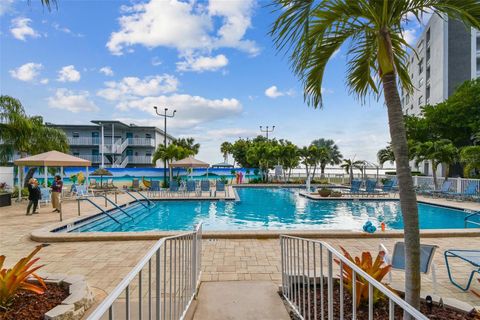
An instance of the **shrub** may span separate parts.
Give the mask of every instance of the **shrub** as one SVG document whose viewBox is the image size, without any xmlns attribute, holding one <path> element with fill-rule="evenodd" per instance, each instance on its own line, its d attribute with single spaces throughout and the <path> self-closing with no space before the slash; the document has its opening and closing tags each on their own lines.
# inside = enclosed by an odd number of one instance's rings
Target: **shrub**
<svg viewBox="0 0 480 320">
<path fill-rule="evenodd" d="M 42 278 L 35 274 L 36 270 L 40 269 L 44 265 L 36 266 L 33 265 L 40 259 L 38 257 L 32 260 L 33 256 L 44 246 L 39 245 L 26 257 L 23 258 L 18 261 L 12 269 L 2 268 L 5 260 L 5 255 L 0 256 L 0 308 L 6 309 L 10 306 L 18 290 L 21 289 L 31 291 L 38 294 L 43 294 L 46 286 Z M 30 276 L 36 278 L 40 286 L 27 282 L 27 281 Z"/>
<path fill-rule="evenodd" d="M 353 258 L 344 248 L 340 246 L 344 256 L 377 281 L 381 282 L 382 280 L 391 269 L 391 265 L 384 266 L 384 260 L 385 252 L 380 250 L 374 262 L 370 253 L 371 252 L 362 252 L 361 257 L 357 257 Z M 368 302 L 368 282 L 362 277 L 356 274 L 355 284 L 356 282 L 356 303 L 357 307 Z M 342 276 L 345 287 L 352 294 L 353 287 L 352 270 L 351 268 L 344 264 L 343 265 L 343 272 Z M 373 294 L 373 303 L 377 302 L 382 297 L 379 290 L 374 287 Z M 337 264 L 340 264 L 340 260 L 334 259 Z"/>
<path fill-rule="evenodd" d="M 332 191 L 330 195 L 332 197 L 342 197 L 342 192 L 338 191 Z"/>
<path fill-rule="evenodd" d="M 332 190 L 327 188 L 323 188 L 318 191 L 318 192 L 321 197 L 327 197 L 331 195 L 332 191 Z"/>
</svg>

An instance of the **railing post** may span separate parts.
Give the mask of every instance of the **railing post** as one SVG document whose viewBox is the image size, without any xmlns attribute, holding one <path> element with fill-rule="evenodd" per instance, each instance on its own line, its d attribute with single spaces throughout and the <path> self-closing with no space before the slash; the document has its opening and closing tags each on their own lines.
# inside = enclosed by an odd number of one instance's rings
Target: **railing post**
<svg viewBox="0 0 480 320">
<path fill-rule="evenodd" d="M 192 258 L 191 256 L 192 262 L 192 280 L 191 278 L 192 283 L 192 287 L 195 291 L 196 286 L 197 268 L 197 237 L 195 232 L 193 235 L 192 254 Z"/>
<path fill-rule="evenodd" d="M 81 214 L 80 201 L 81 200 L 77 198 L 77 204 L 78 216 L 82 215 Z"/>
<path fill-rule="evenodd" d="M 463 192 L 462 179 L 463 178 L 458 177 L 457 180 L 457 193 L 461 194 Z"/>
</svg>

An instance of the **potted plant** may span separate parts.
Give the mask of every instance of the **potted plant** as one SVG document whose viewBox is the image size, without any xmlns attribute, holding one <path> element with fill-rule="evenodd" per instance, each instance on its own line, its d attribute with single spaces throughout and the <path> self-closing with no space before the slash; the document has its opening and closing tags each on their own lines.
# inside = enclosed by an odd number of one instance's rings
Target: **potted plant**
<svg viewBox="0 0 480 320">
<path fill-rule="evenodd" d="M 319 190 L 318 191 L 319 195 L 322 197 L 329 197 L 331 194 L 332 190 L 331 190 L 327 188 L 323 188 Z"/>
<path fill-rule="evenodd" d="M 342 192 L 338 191 L 332 191 L 330 195 L 332 197 L 342 197 Z"/>
<path fill-rule="evenodd" d="M 7 188 L 8 187 L 6 183 L 5 182 L 1 182 L 3 183 L 0 183 L 0 207 L 9 206 L 11 205 L 11 192 L 8 191 Z"/>
</svg>

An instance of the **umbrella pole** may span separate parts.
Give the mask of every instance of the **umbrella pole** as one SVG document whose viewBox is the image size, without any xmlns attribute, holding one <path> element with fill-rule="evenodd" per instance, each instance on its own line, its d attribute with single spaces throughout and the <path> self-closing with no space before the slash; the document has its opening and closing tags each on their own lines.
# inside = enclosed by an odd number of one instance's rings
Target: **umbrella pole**
<svg viewBox="0 0 480 320">
<path fill-rule="evenodd" d="M 86 178 L 85 183 L 88 191 L 89 183 L 89 168 L 87 165 L 86 170 L 86 174 L 85 176 Z"/>
<path fill-rule="evenodd" d="M 44 179 L 45 187 L 48 188 L 48 167 L 46 166 L 44 166 Z"/>
</svg>

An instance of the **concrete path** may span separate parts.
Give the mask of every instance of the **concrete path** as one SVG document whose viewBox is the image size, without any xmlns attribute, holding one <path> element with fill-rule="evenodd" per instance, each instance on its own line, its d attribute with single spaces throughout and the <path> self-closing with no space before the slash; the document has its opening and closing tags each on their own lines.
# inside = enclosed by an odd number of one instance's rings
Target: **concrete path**
<svg viewBox="0 0 480 320">
<path fill-rule="evenodd" d="M 197 308 L 193 320 L 253 320 L 259 319 L 268 320 L 290 320 L 284 304 L 278 293 L 278 285 L 270 281 L 224 281 L 220 282 L 202 282 L 199 292 Z"/>
</svg>

